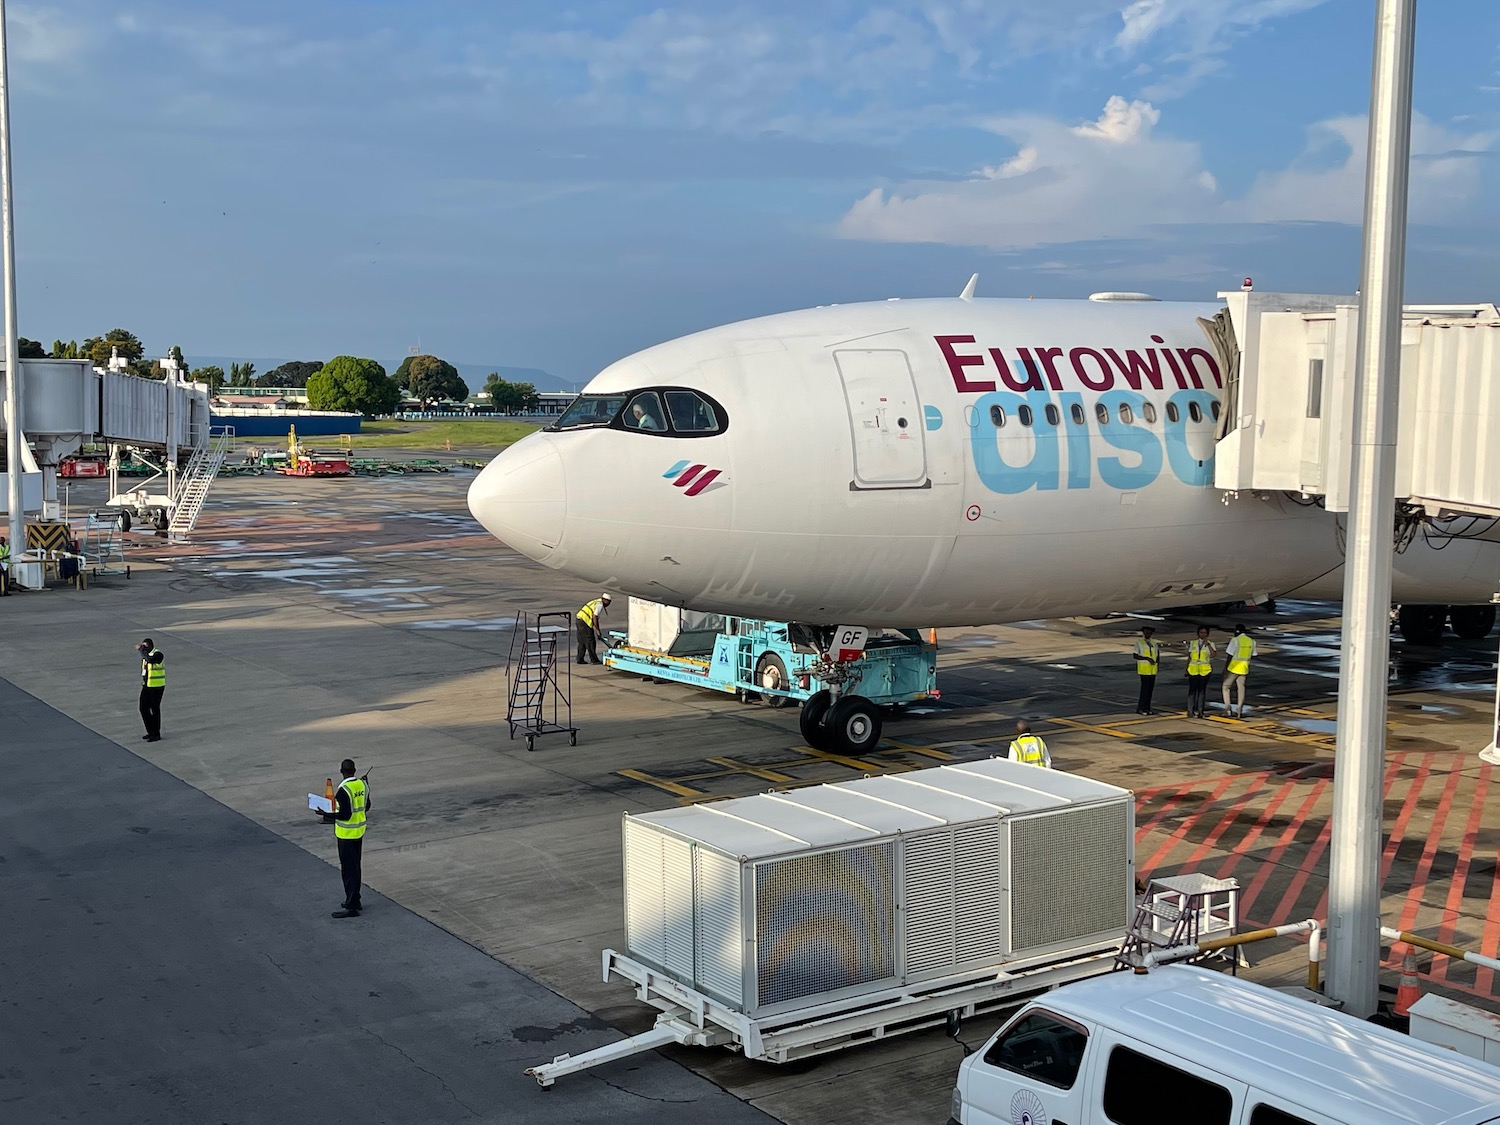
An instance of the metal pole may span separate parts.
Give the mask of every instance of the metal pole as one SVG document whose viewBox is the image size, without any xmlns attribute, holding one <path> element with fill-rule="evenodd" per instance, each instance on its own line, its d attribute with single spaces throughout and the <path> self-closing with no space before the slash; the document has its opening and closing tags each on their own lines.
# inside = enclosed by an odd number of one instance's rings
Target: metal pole
<svg viewBox="0 0 1500 1125">
<path fill-rule="evenodd" d="M 1360 317 L 1357 358 L 1350 499 L 1330 871 L 1327 993 L 1355 1017 L 1366 1018 L 1376 1012 L 1380 940 L 1379 862 L 1383 827 L 1382 786 L 1384 769 L 1397 424 L 1410 134 L 1415 0 L 1378 0 L 1369 126 Z"/>
<path fill-rule="evenodd" d="M 13 561 L 25 547 L 25 522 L 23 506 L 23 460 L 22 402 L 15 287 L 8 66 L 5 3 L 0 0 L 0 255 L 3 259 L 4 323 L 4 367 L 6 378 L 6 410 L 8 497 L 8 531 Z"/>
</svg>

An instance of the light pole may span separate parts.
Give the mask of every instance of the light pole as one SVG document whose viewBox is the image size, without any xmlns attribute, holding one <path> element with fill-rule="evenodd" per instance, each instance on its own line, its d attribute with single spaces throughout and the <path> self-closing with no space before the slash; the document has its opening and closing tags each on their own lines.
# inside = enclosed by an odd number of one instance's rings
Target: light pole
<svg viewBox="0 0 1500 1125">
<path fill-rule="evenodd" d="M 22 428 L 22 395 L 19 365 L 17 316 L 16 312 L 9 98 L 7 24 L 4 0 L 0 0 L 0 255 L 3 259 L 4 323 L 4 367 L 6 378 L 6 408 L 8 508 L 8 533 L 14 560 L 25 547 L 25 521 L 23 507 L 24 434 Z"/>
<path fill-rule="evenodd" d="M 1376 1012 L 1380 937 L 1380 877 L 1389 649 L 1389 613 L 1395 515 L 1395 483 L 1407 198 L 1409 171 L 1415 0 L 1378 0 L 1368 141 L 1363 257 L 1344 600 L 1329 894 L 1327 993 L 1354 1016 L 1365 1019 Z"/>
</svg>

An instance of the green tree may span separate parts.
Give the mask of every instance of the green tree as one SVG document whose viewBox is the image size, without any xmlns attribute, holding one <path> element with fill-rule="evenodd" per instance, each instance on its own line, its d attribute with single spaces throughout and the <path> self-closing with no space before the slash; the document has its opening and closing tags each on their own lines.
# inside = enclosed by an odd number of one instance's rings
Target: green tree
<svg viewBox="0 0 1500 1125">
<path fill-rule="evenodd" d="M 404 360 L 394 379 L 398 387 L 402 387 L 426 409 L 431 403 L 441 400 L 463 401 L 468 395 L 468 387 L 453 365 L 437 357 L 429 355 L 417 355 Z"/>
<path fill-rule="evenodd" d="M 209 384 L 210 394 L 217 394 L 225 384 L 225 373 L 221 366 L 215 365 L 210 365 L 193 369 L 190 374 L 191 380 Z"/>
<path fill-rule="evenodd" d="M 65 343 L 59 339 L 52 344 L 51 354 L 53 358 L 64 359 L 73 359 L 84 358 L 83 351 L 75 339 Z"/>
<path fill-rule="evenodd" d="M 229 385 L 235 387 L 247 387 L 253 385 L 255 367 L 253 363 L 231 363 Z"/>
<path fill-rule="evenodd" d="M 488 377 L 484 389 L 496 409 L 506 413 L 534 413 L 539 407 L 539 397 L 533 384 L 525 382 L 510 382 L 502 378 L 496 373 L 491 373 Z"/>
<path fill-rule="evenodd" d="M 392 412 L 399 403 L 401 396 L 400 388 L 387 376 L 383 367 L 374 360 L 345 355 L 334 357 L 307 380 L 308 405 L 315 410 L 339 410 L 356 411 L 367 417 L 374 417 Z"/>
<path fill-rule="evenodd" d="M 101 337 L 91 337 L 80 344 L 78 358 L 89 358 L 96 367 L 106 367 L 113 351 L 126 361 L 126 369 L 132 374 L 143 378 L 162 379 L 165 375 L 158 365 L 144 357 L 144 348 L 139 338 L 124 328 L 114 328 Z"/>
<path fill-rule="evenodd" d="M 255 379 L 255 385 L 263 387 L 275 387 L 282 388 L 305 387 L 311 376 L 323 367 L 323 363 L 306 361 L 290 361 L 270 370 Z"/>
<path fill-rule="evenodd" d="M 25 359 L 35 359 L 48 358 L 48 353 L 40 342 L 31 340 L 24 337 L 18 337 L 18 358 Z"/>
</svg>

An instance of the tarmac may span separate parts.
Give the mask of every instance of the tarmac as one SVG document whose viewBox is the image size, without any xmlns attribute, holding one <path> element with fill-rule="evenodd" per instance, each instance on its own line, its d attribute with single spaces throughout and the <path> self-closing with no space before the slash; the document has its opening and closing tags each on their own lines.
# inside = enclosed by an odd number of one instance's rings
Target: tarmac
<svg viewBox="0 0 1500 1125">
<path fill-rule="evenodd" d="M 464 1103 L 514 1110 L 517 1120 L 571 1120 L 572 1098 L 622 1085 L 701 1117 L 733 1105 L 715 1087 L 789 1124 L 943 1120 L 961 1048 L 937 1030 L 778 1067 L 710 1048 L 661 1051 L 708 1082 L 650 1055 L 564 1079 L 546 1094 L 518 1074 L 524 1066 L 649 1026 L 653 1015 L 624 985 L 599 980 L 599 950 L 621 946 L 620 814 L 1004 753 L 1015 718 L 1026 717 L 1048 741 L 1056 766 L 1132 788 L 1137 794 L 1137 870 L 1144 877 L 1196 870 L 1240 880 L 1245 925 L 1324 917 L 1339 634 L 1329 606 L 1282 600 L 1274 614 L 1176 615 L 1155 622 L 1169 652 L 1153 716 L 1137 716 L 1131 646 L 1139 621 L 1123 617 L 1031 623 L 940 633 L 939 700 L 888 721 L 881 747 L 856 762 L 804 747 L 793 710 L 741 704 L 732 697 L 569 663 L 578 746 L 548 735 L 530 752 L 507 735 L 504 667 L 517 611 L 570 610 L 598 592 L 522 558 L 482 532 L 463 504 L 470 473 L 445 475 L 318 480 L 259 477 L 218 481 L 189 544 L 129 536 L 130 572 L 0 602 L 11 684 L 0 709 L 28 723 L 4 749 L 21 784 L 11 799 L 37 819 L 94 770 L 149 770 L 163 788 L 143 785 L 121 804 L 143 828 L 205 794 L 240 830 L 221 829 L 207 855 L 166 848 L 138 873 L 69 846 L 66 819 L 31 843 L 39 871 L 88 873 L 98 892 L 147 885 L 202 887 L 244 917 L 199 920 L 198 903 L 106 895 L 126 956 L 154 947 L 128 936 L 186 926 L 191 957 L 154 991 L 158 1004 L 264 984 L 261 950 L 290 942 L 309 988 L 336 999 L 337 954 L 356 940 L 386 989 L 431 990 L 436 1003 L 408 1017 L 415 1026 L 455 1003 L 474 1036 L 440 1035 L 418 1059 L 457 1091 L 456 1075 L 521 1083 L 464 1091 Z M 1492 719 L 1495 637 L 1422 649 L 1394 640 L 1386 804 L 1383 919 L 1493 956 L 1500 941 L 1499 820 L 1487 807 L 1492 769 L 1477 758 Z M 332 834 L 305 806 L 346 755 L 371 772 L 374 807 L 364 869 L 378 906 L 351 923 L 327 919 L 339 893 Z M 1222 632 L 1243 619 L 1259 641 L 1247 719 L 1187 720 L 1179 648 L 1201 620 Z M 68 1034 L 83 1026 L 88 999 L 65 1001 L 0 1084 L 0 1097 L 53 1097 Z M 168 656 L 163 742 L 140 742 L 136 641 L 149 634 Z M 275 1035 L 223 1008 L 216 1052 L 202 1052 L 201 1082 Z M 1423 957 L 1427 986 L 1498 1011 L 1489 972 Z M 1306 950 L 1290 940 L 1252 948 L 1251 979 L 1301 984 Z M 263 994 L 265 1028 L 301 1027 L 311 1005 L 285 985 Z M 464 995 L 445 966 L 474 957 L 507 985 L 483 996 Z M 27 948 L 41 958 L 62 921 L 26 918 Z M 100 981 L 101 1003 L 139 1003 L 125 971 Z M 428 1077 L 399 1067 L 382 1078 L 416 1095 L 441 1093 Z M 447 1120 L 391 1097 L 371 1100 L 394 1120 Z M 329 1047 L 319 1089 L 328 1097 L 351 1062 Z M 76 1102 L 76 1121 L 135 1120 L 100 1103 Z M 76 510 L 102 500 L 102 482 L 75 482 L 68 498 Z M 195 1033 L 163 1018 L 154 1034 L 162 1045 Z M 151 1093 L 171 1121 L 177 1094 L 169 1081 Z M 107 1073 L 144 1066 L 123 1042 Z M 256 872 L 255 888 L 221 884 L 235 866 Z M 974 1045 L 996 1024 L 971 1022 L 961 1038 Z M 267 1050 L 260 1082 L 290 1061 Z M 627 1114 L 611 1104 L 578 1119 Z M 213 990 L 195 972 L 218 964 Z"/>
</svg>

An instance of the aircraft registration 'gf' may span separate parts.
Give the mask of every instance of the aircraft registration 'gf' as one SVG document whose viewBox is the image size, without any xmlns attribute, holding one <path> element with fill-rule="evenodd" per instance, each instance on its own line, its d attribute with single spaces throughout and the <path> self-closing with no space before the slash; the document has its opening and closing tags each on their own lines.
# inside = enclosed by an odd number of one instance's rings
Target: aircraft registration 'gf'
<svg viewBox="0 0 1500 1125">
<path fill-rule="evenodd" d="M 1220 306 L 1146 301 L 1047 301 L 947 298 L 833 306 L 766 317 L 705 331 L 647 349 L 605 368 L 556 423 L 505 450 L 472 482 L 468 505 L 489 532 L 536 561 L 598 584 L 653 600 L 695 609 L 806 623 L 900 627 L 963 626 L 1282 595 L 1337 599 L 1343 588 L 1341 519 L 1286 494 L 1226 496 L 1212 488 L 1215 428 L 1221 407 L 1223 371 L 1196 322 Z M 1398 602 L 1471 605 L 1488 602 L 1500 576 L 1500 543 L 1442 539 L 1440 551 L 1419 536 L 1394 559 L 1393 597 Z"/>
</svg>

